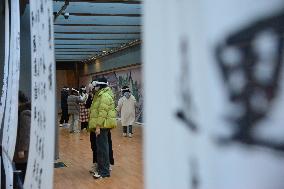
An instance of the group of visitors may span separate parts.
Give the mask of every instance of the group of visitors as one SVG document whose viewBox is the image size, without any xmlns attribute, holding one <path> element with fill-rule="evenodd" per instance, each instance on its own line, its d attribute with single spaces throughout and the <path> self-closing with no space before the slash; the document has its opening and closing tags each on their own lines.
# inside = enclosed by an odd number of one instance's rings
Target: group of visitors
<svg viewBox="0 0 284 189">
<path fill-rule="evenodd" d="M 88 85 L 88 89 L 83 86 L 78 90 L 72 88 L 69 96 L 69 89 L 65 86 L 61 93 L 61 100 L 62 116 L 60 122 L 60 126 L 70 127 L 69 128 L 70 133 L 77 132 L 81 132 L 78 128 L 78 119 L 81 125 L 81 130 L 87 129 L 90 133 L 91 148 L 93 152 L 93 163 L 90 172 L 95 179 L 101 178 L 110 177 L 111 165 L 114 165 L 114 161 L 111 134 L 111 130 L 117 127 L 117 113 L 120 114 L 121 122 L 123 127 L 122 134 L 125 137 L 132 137 L 133 133 L 132 126 L 135 120 L 135 115 L 136 101 L 134 96 L 132 95 L 128 86 L 123 86 L 121 90 L 123 96 L 118 100 L 117 107 L 115 107 L 115 103 L 114 94 L 106 78 L 102 77 L 94 80 Z M 69 116 L 72 118 L 70 125 L 68 124 Z"/>
</svg>

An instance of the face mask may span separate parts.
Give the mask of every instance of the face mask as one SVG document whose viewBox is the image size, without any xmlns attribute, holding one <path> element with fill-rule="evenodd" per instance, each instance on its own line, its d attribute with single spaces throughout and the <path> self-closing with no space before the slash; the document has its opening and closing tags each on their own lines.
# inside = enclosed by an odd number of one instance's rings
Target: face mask
<svg viewBox="0 0 284 189">
<path fill-rule="evenodd" d="M 129 98 L 131 94 L 129 93 L 131 92 L 125 92 L 124 95 L 127 99 Z"/>
<path fill-rule="evenodd" d="M 101 88 L 98 86 L 97 85 L 94 89 L 96 90 L 94 91 L 97 91 Z"/>
</svg>

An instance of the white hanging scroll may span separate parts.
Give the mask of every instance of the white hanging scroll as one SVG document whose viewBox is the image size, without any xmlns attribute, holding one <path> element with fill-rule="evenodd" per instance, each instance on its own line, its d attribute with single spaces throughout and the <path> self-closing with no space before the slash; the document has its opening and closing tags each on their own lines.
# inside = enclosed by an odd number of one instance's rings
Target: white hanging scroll
<svg viewBox="0 0 284 189">
<path fill-rule="evenodd" d="M 2 120 L 3 118 L 6 101 L 7 91 L 8 82 L 9 60 L 10 40 L 10 18 L 9 1 L 7 0 L 5 0 L 5 52 L 4 69 L 4 73 L 2 90 L 0 106 L 0 129 L 2 125 Z M 2 153 L 3 155 L 3 150 Z"/>
<path fill-rule="evenodd" d="M 191 108 L 190 102 L 181 102 L 181 94 L 184 95 L 184 91 L 189 91 L 188 70 L 188 38 L 184 28 L 186 25 L 179 24 L 180 19 L 185 22 L 186 17 L 181 16 L 188 14 L 187 10 L 181 9 L 187 4 L 183 1 L 145 0 L 145 32 L 144 39 L 145 43 L 144 50 L 144 59 L 145 63 L 144 68 L 145 90 L 145 118 L 146 124 L 145 141 L 146 167 L 145 172 L 146 182 L 145 184 L 147 189 L 170 189 L 174 188 L 185 189 L 189 189 L 191 183 L 190 170 L 194 160 L 190 159 L 189 152 L 193 152 L 195 147 L 193 144 L 192 138 L 193 129 L 189 126 L 178 119 L 178 115 L 188 120 L 187 115 L 184 115 L 184 111 L 189 112 Z M 160 133 L 158 137 L 156 133 Z M 187 97 L 182 97 L 188 99 Z"/>
<path fill-rule="evenodd" d="M 8 0 L 5 0 L 5 52 L 4 65 L 3 84 L 1 97 L 0 108 L 0 129 L 2 125 L 2 121 L 4 113 L 6 99 L 7 91 L 8 72 L 9 62 L 9 55 L 10 31 L 10 21 L 9 5 Z"/>
<path fill-rule="evenodd" d="M 284 35 L 284 0 L 261 0 L 256 2 L 252 0 L 221 0 L 213 2 L 209 0 L 202 0 L 197 3 L 192 0 L 189 12 L 193 11 L 193 5 L 196 11 L 191 17 L 198 21 L 189 23 L 188 28 L 196 28 L 191 33 L 198 39 L 202 39 L 197 45 L 193 44 L 189 47 L 193 51 L 191 61 L 200 66 L 200 71 L 207 70 L 204 74 L 206 79 L 201 80 L 201 76 L 197 77 L 200 82 L 194 83 L 203 89 L 203 93 L 198 95 L 208 99 L 205 107 L 198 102 L 198 106 L 202 108 L 203 118 L 207 120 L 200 127 L 205 131 L 199 134 L 206 135 L 206 140 L 202 140 L 199 147 L 206 145 L 209 146 L 206 165 L 206 161 L 200 163 L 200 173 L 207 173 L 207 176 L 200 174 L 200 188 L 223 189 L 243 189 L 254 188 L 261 189 L 284 188 L 283 178 L 284 174 L 284 141 L 283 137 L 284 129 L 283 125 L 284 119 L 283 113 L 284 101 Z"/>
<path fill-rule="evenodd" d="M 2 145 L 3 159 L 6 176 L 6 188 L 13 188 L 13 173 L 12 162 L 14 154 L 17 133 L 18 111 L 18 96 L 19 84 L 20 50 L 20 20 L 19 5 L 19 1 L 11 1 L 11 10 L 13 10 L 13 14 L 11 14 L 11 28 L 10 41 L 9 64 L 8 86 L 7 95 L 5 110 L 4 126 L 3 131 Z"/>
<path fill-rule="evenodd" d="M 5 48 L 4 67 L 4 73 L 2 90 L 0 106 L 0 129 L 2 126 L 2 120 L 3 118 L 6 101 L 7 89 L 8 74 L 9 64 L 9 53 L 10 47 L 9 49 L 10 41 L 10 13 L 8 0 L 5 0 Z M 1 166 L 1 161 L 0 164 Z M 1 171 L 0 173 L 1 175 Z M 2 180 L 1 182 L 3 182 Z"/>
<path fill-rule="evenodd" d="M 283 68 L 284 60 L 284 5 L 283 0 L 261 0 L 256 2 L 252 0 L 183 0 L 177 1 L 145 0 L 145 16 L 144 55 L 145 61 L 144 74 L 145 82 L 146 130 L 145 134 L 146 160 L 146 189 L 153 189 L 159 188 L 200 189 L 279 189 L 284 188 L 284 141 L 283 137 L 284 109 L 284 72 Z"/>
<path fill-rule="evenodd" d="M 30 0 L 31 47 L 32 75 L 32 108 L 31 131 L 30 145 L 27 172 L 25 179 L 24 188 L 27 189 L 51 189 L 53 186 L 53 169 L 54 157 L 55 113 L 55 63 L 54 56 L 53 33 L 53 15 L 52 0 Z"/>
</svg>

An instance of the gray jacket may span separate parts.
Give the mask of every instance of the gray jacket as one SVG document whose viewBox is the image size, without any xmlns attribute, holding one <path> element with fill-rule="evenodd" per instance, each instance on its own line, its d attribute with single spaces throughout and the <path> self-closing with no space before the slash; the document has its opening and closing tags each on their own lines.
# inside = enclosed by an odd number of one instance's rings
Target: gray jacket
<svg viewBox="0 0 284 189">
<path fill-rule="evenodd" d="M 71 114 L 77 114 L 79 115 L 80 108 L 79 103 L 80 101 L 81 103 L 80 98 L 79 96 L 71 95 L 70 96 L 69 95 L 67 99 L 68 109 L 68 113 Z"/>
</svg>

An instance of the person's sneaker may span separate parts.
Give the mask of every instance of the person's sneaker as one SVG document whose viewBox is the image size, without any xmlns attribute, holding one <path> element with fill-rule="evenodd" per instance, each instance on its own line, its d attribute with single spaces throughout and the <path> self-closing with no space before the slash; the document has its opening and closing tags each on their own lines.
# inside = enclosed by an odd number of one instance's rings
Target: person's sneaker
<svg viewBox="0 0 284 189">
<path fill-rule="evenodd" d="M 93 163 L 93 164 L 90 170 L 88 171 L 93 174 L 98 174 L 97 171 L 97 163 Z"/>
<path fill-rule="evenodd" d="M 123 133 L 123 137 L 126 137 L 127 135 L 127 133 Z"/>
<path fill-rule="evenodd" d="M 94 175 L 93 173 L 93 178 L 96 179 L 101 179 L 106 177 L 110 177 L 110 175 L 103 176 L 97 173 L 95 173 Z"/>
<path fill-rule="evenodd" d="M 63 125 L 64 124 L 59 124 L 59 127 L 62 127 Z"/>
<path fill-rule="evenodd" d="M 128 135 L 129 138 L 132 138 L 132 134 L 130 132 Z"/>
</svg>

